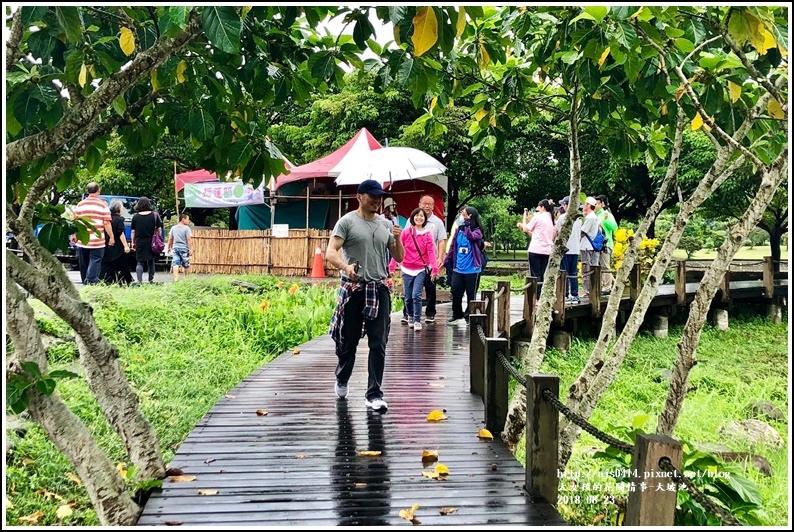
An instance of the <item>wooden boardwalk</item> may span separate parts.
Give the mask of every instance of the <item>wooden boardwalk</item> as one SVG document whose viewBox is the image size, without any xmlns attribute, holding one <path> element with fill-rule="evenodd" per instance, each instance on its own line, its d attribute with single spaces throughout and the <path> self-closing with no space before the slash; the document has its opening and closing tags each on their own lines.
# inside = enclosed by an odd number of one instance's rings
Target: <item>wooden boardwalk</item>
<svg viewBox="0 0 794 532">
<path fill-rule="evenodd" d="M 389 411 L 381 415 L 365 408 L 367 339 L 359 344 L 358 357 L 347 400 L 337 400 L 334 391 L 336 356 L 328 334 L 300 346 L 300 354 L 285 353 L 249 376 L 209 411 L 177 451 L 169 466 L 197 478 L 188 482 L 164 481 L 163 488 L 152 494 L 140 519 L 139 525 L 252 526 L 410 525 L 398 512 L 419 505 L 414 515 L 424 525 L 566 525 L 554 508 L 545 502 L 531 502 L 523 493 L 525 470 L 501 441 L 483 442 L 476 437 L 484 419 L 482 400 L 469 392 L 468 326 L 462 322 L 452 325 L 446 322 L 451 305 L 440 305 L 437 320 L 418 333 L 399 323 L 400 314 L 393 314 L 383 388 Z M 422 450 L 435 450 L 450 474 L 442 481 L 422 476 L 435 465 L 422 466 Z M 444 410 L 448 419 L 433 424 L 425 419 L 432 410 Z M 360 456 L 358 451 L 382 451 L 381 456 Z M 521 307 L 516 303 L 512 320 L 520 319 Z M 442 508 L 456 508 L 453 514 L 441 515 Z M 218 490 L 214 495 L 201 495 L 199 490 Z M 268 412 L 258 417 L 258 409 Z"/>
<path fill-rule="evenodd" d="M 328 334 L 301 345 L 298 354 L 287 352 L 250 375 L 218 402 L 198 424 L 177 451 L 169 466 L 195 478 L 186 482 L 164 481 L 163 488 L 152 493 L 139 520 L 139 525 L 240 526 L 410 525 L 398 512 L 419 505 L 414 515 L 423 525 L 566 525 L 551 504 L 530 501 L 524 493 L 525 469 L 499 440 L 488 442 L 477 439 L 478 430 L 484 426 L 483 402 L 470 392 L 469 329 L 463 321 L 449 326 L 450 305 L 439 305 L 437 320 L 418 333 L 399 323 L 400 313 L 392 315 L 383 388 L 389 411 L 381 415 L 365 408 L 367 340 L 359 343 L 358 359 L 346 401 L 337 399 L 334 392 L 336 357 Z M 730 282 L 731 299 L 758 299 L 764 297 L 761 281 Z M 422 464 L 422 450 L 438 450 L 439 462 L 450 470 L 444 481 L 423 477 L 435 464 Z M 521 330 L 524 295 L 511 295 L 510 330 Z M 673 285 L 661 285 L 652 306 L 675 305 L 676 297 Z M 577 305 L 566 305 L 566 319 L 590 318 L 591 304 L 585 299 Z M 432 424 L 425 419 L 431 410 L 443 410 L 448 419 Z M 788 280 L 775 282 L 775 296 L 787 295 Z M 686 283 L 687 303 L 691 300 L 699 283 Z M 361 456 L 359 451 L 381 451 L 380 456 Z M 631 309 L 632 301 L 624 297 L 620 309 Z M 455 511 L 442 516 L 442 508 Z"/>
</svg>

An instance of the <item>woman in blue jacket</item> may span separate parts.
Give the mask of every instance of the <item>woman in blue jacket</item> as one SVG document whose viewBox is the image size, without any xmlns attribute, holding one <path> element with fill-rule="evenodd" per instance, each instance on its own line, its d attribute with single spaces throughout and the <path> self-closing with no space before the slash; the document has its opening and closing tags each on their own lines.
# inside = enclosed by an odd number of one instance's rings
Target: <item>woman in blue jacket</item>
<svg viewBox="0 0 794 532">
<path fill-rule="evenodd" d="M 460 212 L 463 219 L 462 225 L 458 227 L 452 239 L 452 243 L 445 259 L 445 265 L 448 276 L 451 280 L 451 290 L 453 315 L 447 322 L 454 323 L 461 319 L 468 319 L 468 309 L 464 312 L 462 304 L 464 291 L 467 297 L 467 303 L 475 299 L 479 277 L 482 270 L 482 252 L 484 245 L 484 238 L 478 211 L 472 207 L 464 207 Z"/>
</svg>

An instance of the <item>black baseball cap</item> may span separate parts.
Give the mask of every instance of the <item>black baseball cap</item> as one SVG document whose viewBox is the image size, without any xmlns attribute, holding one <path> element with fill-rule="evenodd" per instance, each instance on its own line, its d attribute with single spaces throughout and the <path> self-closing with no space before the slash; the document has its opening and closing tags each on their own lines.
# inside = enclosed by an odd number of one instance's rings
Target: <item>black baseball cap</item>
<svg viewBox="0 0 794 532">
<path fill-rule="evenodd" d="M 364 181 L 358 186 L 357 193 L 362 194 L 369 194 L 373 196 L 382 196 L 387 194 L 387 193 L 379 182 L 375 180 L 370 179 Z"/>
</svg>

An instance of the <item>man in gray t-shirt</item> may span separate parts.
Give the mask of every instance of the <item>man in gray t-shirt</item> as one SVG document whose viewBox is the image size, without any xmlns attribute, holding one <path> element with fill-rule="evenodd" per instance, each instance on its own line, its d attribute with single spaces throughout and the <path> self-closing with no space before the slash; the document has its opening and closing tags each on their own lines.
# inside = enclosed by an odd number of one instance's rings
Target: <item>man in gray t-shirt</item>
<svg viewBox="0 0 794 532">
<path fill-rule="evenodd" d="M 403 229 L 378 215 L 385 192 L 378 181 L 366 180 L 359 185 L 357 193 L 358 209 L 343 216 L 334 227 L 325 257 L 331 265 L 341 270 L 342 278 L 336 309 L 331 321 L 330 333 L 335 342 L 338 364 L 335 372 L 336 378 L 335 390 L 338 397 L 343 400 L 348 394 L 348 383 L 353 371 L 357 347 L 364 331 L 368 337 L 369 352 L 368 371 L 368 385 L 365 395 L 365 405 L 376 411 L 384 411 L 389 407 L 383 399 L 381 387 L 385 365 L 385 353 L 389 332 L 391 305 L 391 290 L 384 282 L 388 275 L 386 258 L 387 250 L 396 261 L 401 262 L 405 252 L 399 237 Z"/>
<path fill-rule="evenodd" d="M 172 227 L 169 232 L 168 247 L 173 251 L 172 264 L 172 271 L 175 283 L 178 279 L 180 270 L 183 272 L 186 279 L 190 263 L 190 253 L 192 236 L 192 232 L 190 226 L 190 219 L 188 213 L 182 213 L 180 217 L 180 222 Z"/>
</svg>

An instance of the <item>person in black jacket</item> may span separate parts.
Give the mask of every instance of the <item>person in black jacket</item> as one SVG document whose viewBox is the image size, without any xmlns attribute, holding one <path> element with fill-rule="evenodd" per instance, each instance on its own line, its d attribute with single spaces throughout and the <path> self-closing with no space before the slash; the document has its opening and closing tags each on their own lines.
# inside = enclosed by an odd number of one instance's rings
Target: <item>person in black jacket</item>
<svg viewBox="0 0 794 532">
<path fill-rule="evenodd" d="M 114 240 L 114 244 L 110 246 L 109 241 L 110 235 L 106 235 L 106 248 L 102 262 L 102 270 L 101 279 L 108 284 L 117 283 L 127 285 L 132 284 L 132 278 L 128 266 L 128 254 L 131 250 L 125 235 L 125 226 L 123 217 L 120 215 L 122 207 L 122 203 L 118 200 L 113 200 L 110 205 L 111 221 L 111 227 Z"/>
<path fill-rule="evenodd" d="M 162 219 L 153 211 L 150 200 L 145 197 L 140 197 L 135 207 L 136 213 L 132 218 L 131 227 L 131 235 L 133 243 L 132 249 L 136 251 L 136 259 L 137 263 L 136 270 L 137 282 L 141 284 L 145 263 L 148 271 L 148 279 L 150 283 L 154 280 L 155 269 L 154 265 L 155 259 L 155 255 L 151 248 L 152 237 L 157 230 L 163 227 Z"/>
</svg>

